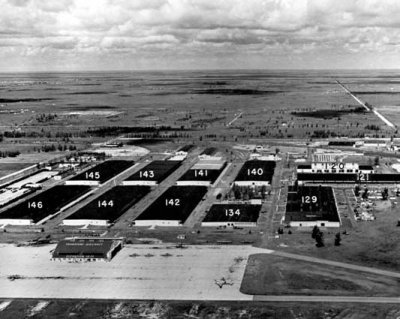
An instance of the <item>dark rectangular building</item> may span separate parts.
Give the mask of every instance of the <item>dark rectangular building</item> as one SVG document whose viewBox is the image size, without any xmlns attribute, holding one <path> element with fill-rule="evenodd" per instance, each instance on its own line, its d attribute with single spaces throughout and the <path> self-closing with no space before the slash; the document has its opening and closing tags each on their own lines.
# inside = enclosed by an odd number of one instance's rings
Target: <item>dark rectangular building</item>
<svg viewBox="0 0 400 319">
<path fill-rule="evenodd" d="M 135 221 L 135 225 L 140 226 L 158 225 L 161 226 L 179 226 L 183 224 L 207 192 L 207 187 L 203 186 L 172 186 L 165 192 L 139 216 Z"/>
<path fill-rule="evenodd" d="M 14 206 L 2 213 L 0 213 L 0 221 L 4 222 L 6 219 L 9 224 L 15 224 L 28 225 L 39 222 L 45 218 L 56 213 L 61 209 L 86 193 L 91 189 L 89 186 L 66 186 L 62 185 L 60 186 L 56 186 L 38 194 Z"/>
<path fill-rule="evenodd" d="M 293 186 L 289 186 L 287 198 L 287 201 L 285 217 L 285 223 L 296 227 L 311 227 L 316 225 L 330 227 L 340 227 L 340 220 L 332 187 L 316 186 L 301 186 L 297 187 Z"/>
<path fill-rule="evenodd" d="M 202 222 L 202 226 L 234 226 L 249 227 L 253 227 L 257 225 L 257 221 L 260 213 L 261 205 L 245 204 L 214 204 L 207 213 L 206 216 Z"/>
<path fill-rule="evenodd" d="M 150 192 L 150 187 L 144 186 L 116 186 L 93 200 L 70 216 L 63 220 L 63 225 L 71 226 L 86 225 L 107 226 L 115 222 L 119 218 L 131 207 Z"/>
<path fill-rule="evenodd" d="M 238 174 L 235 180 L 235 184 L 239 186 L 250 186 L 254 185 L 255 186 L 270 185 L 272 181 L 276 165 L 276 161 L 252 160 L 245 162 Z"/>
<path fill-rule="evenodd" d="M 85 185 L 96 186 L 102 184 L 110 179 L 114 177 L 131 167 L 134 163 L 133 161 L 117 160 L 109 160 L 95 166 L 73 177 L 64 183 L 67 185 Z"/>
<path fill-rule="evenodd" d="M 181 161 L 156 160 L 147 165 L 123 181 L 123 185 L 142 185 L 153 186 L 159 184 L 173 172 L 181 165 Z"/>
</svg>

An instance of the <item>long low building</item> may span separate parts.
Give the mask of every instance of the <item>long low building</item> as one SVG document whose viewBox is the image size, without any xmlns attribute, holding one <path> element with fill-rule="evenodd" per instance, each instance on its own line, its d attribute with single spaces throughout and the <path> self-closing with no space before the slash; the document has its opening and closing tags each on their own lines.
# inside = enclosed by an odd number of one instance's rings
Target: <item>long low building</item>
<svg viewBox="0 0 400 319">
<path fill-rule="evenodd" d="M 0 224 L 17 225 L 31 225 L 39 223 L 57 213 L 65 207 L 86 194 L 91 188 L 88 186 L 69 186 L 59 185 L 42 192 L 30 198 L 25 200 L 18 204 L 1 213 L 0 214 Z"/>
<path fill-rule="evenodd" d="M 99 261 L 111 261 L 112 259 L 123 247 L 124 240 L 121 238 L 70 238 L 60 241 L 57 245 L 52 256 L 53 260 L 78 262 Z"/>
<path fill-rule="evenodd" d="M 260 213 L 261 205 L 245 204 L 229 203 L 231 204 L 214 204 L 207 213 L 201 224 L 202 226 L 215 227 L 221 226 L 236 227 L 253 227 L 257 226 L 257 222 Z"/>
<path fill-rule="evenodd" d="M 175 183 L 180 186 L 194 185 L 205 186 L 209 186 L 213 184 L 218 178 L 226 166 L 226 161 L 219 157 L 210 157 L 205 159 L 201 159 Z"/>
<path fill-rule="evenodd" d="M 80 226 L 85 225 L 108 226 L 115 222 L 119 218 L 131 207 L 150 192 L 150 187 L 142 186 L 116 186 L 93 200 L 77 211 L 63 220 L 62 224 L 68 226 Z"/>
<path fill-rule="evenodd" d="M 121 173 L 129 168 L 134 165 L 134 161 L 116 160 L 108 160 L 89 169 L 73 177 L 65 182 L 65 185 L 77 185 L 98 186 L 102 184 Z"/>
<path fill-rule="evenodd" d="M 274 172 L 276 165 L 276 161 L 253 160 L 245 162 L 238 174 L 234 182 L 235 185 L 240 186 L 266 186 L 271 185 L 272 180 Z"/>
<path fill-rule="evenodd" d="M 20 189 L 4 189 L 0 190 L 0 207 L 10 204 L 29 194 L 34 190 L 26 188 L 22 188 Z"/>
<path fill-rule="evenodd" d="M 186 220 L 207 192 L 207 187 L 201 186 L 172 186 L 158 198 L 141 214 L 135 219 L 134 224 L 137 226 L 181 226 Z"/>
<path fill-rule="evenodd" d="M 18 189 L 23 187 L 27 185 L 36 184 L 37 184 L 44 181 L 49 179 L 59 174 L 59 172 L 58 171 L 44 170 L 25 178 L 20 180 L 8 186 L 7 188 L 14 189 L 14 188 Z"/>
<path fill-rule="evenodd" d="M 334 174 L 338 173 L 347 174 L 356 174 L 361 173 L 366 174 L 370 174 L 374 173 L 374 168 L 370 165 L 360 165 L 357 163 L 346 163 L 338 162 L 330 163 L 326 162 L 322 163 L 323 162 L 314 163 L 309 164 L 301 164 L 297 166 L 297 173 L 325 173 Z"/>
<path fill-rule="evenodd" d="M 284 219 L 284 223 L 294 227 L 312 227 L 316 225 L 322 227 L 340 227 L 341 222 L 337 207 L 336 201 L 332 187 L 316 186 L 289 186 L 287 198 L 286 212 Z"/>
<path fill-rule="evenodd" d="M 124 185 L 131 186 L 135 185 L 154 186 L 160 183 L 179 167 L 181 165 L 181 161 L 157 160 L 153 161 L 126 179 L 121 183 Z"/>
<path fill-rule="evenodd" d="M 367 183 L 365 184 L 374 183 L 387 183 L 389 184 L 400 183 L 400 174 L 381 174 L 379 173 L 367 174 L 361 173 L 355 174 L 326 173 L 297 173 L 297 179 L 300 184 L 303 183 L 343 183 L 347 184 L 358 183 Z"/>
</svg>

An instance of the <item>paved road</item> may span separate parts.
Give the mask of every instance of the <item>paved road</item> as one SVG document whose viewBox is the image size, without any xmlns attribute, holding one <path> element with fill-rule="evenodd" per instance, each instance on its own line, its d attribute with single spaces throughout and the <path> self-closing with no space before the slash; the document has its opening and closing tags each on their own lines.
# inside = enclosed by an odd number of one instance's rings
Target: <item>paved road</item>
<svg viewBox="0 0 400 319">
<path fill-rule="evenodd" d="M 253 301 L 278 302 L 322 302 L 333 303 L 369 303 L 393 303 L 400 304 L 400 297 L 368 297 L 346 296 L 306 296 L 298 295 L 300 296 L 292 295 L 287 295 L 281 296 L 272 295 L 268 296 L 254 296 Z"/>
<path fill-rule="evenodd" d="M 336 81 L 338 84 L 361 105 L 368 111 L 370 112 L 371 111 L 379 118 L 388 126 L 391 128 L 395 129 L 395 125 L 392 123 L 381 114 L 374 108 L 371 108 L 366 105 L 366 103 L 365 103 L 354 95 L 354 94 L 338 81 Z"/>
<path fill-rule="evenodd" d="M 362 266 L 341 262 L 329 260 L 313 257 L 284 252 L 280 251 L 273 251 L 272 254 L 275 255 L 288 258 L 299 260 L 316 263 L 339 267 L 359 271 L 371 273 L 379 275 L 387 276 L 389 277 L 400 278 L 400 273 L 391 271 L 385 270 L 369 267 Z"/>
</svg>

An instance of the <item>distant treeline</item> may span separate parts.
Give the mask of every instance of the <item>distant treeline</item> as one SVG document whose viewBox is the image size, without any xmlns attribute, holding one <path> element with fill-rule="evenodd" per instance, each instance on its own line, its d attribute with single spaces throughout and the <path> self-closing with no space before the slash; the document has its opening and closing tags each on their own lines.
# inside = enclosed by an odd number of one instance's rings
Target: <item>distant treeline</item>
<svg viewBox="0 0 400 319">
<path fill-rule="evenodd" d="M 128 135 L 131 137 L 150 138 L 175 137 L 189 137 L 189 134 L 185 134 L 181 132 L 190 131 L 182 126 L 178 128 L 168 126 L 150 127 L 138 127 L 111 126 L 107 127 L 97 127 L 79 131 L 69 132 L 60 131 L 54 132 L 42 130 L 40 131 L 20 131 L 22 130 L 5 131 L 0 137 L 0 143 L 4 137 L 9 138 L 60 138 L 67 139 L 77 137 L 84 138 L 90 136 L 105 137 L 109 136 Z"/>
<path fill-rule="evenodd" d="M 366 111 L 364 107 L 355 107 L 357 108 L 348 109 L 334 110 L 330 109 L 320 110 L 316 110 L 308 112 L 306 111 L 304 112 L 300 111 L 302 112 L 294 111 L 296 112 L 291 112 L 292 115 L 300 117 L 307 117 L 318 118 L 329 119 L 337 117 L 340 117 L 347 114 L 354 113 L 365 113 Z"/>
<path fill-rule="evenodd" d="M 160 132 L 173 131 L 186 131 L 183 125 L 179 128 L 175 128 L 170 126 L 148 127 L 149 126 L 143 127 L 137 127 L 115 126 L 110 126 L 108 127 L 103 127 L 89 128 L 86 132 L 90 135 L 102 137 L 110 136 L 114 136 L 123 134 L 140 133 L 155 133 L 158 137 L 160 134 Z"/>
<path fill-rule="evenodd" d="M 63 151 L 70 150 L 68 151 L 73 151 L 77 150 L 77 147 L 75 145 L 57 144 L 59 145 L 53 144 L 45 144 L 47 145 L 43 145 L 40 147 L 34 147 L 34 151 L 39 152 L 46 152 Z"/>
<path fill-rule="evenodd" d="M 12 103 L 29 102 L 37 102 L 53 100 L 52 98 L 16 98 L 18 99 L 10 98 L 0 98 L 0 103 Z"/>
<path fill-rule="evenodd" d="M 223 88 L 220 88 L 216 89 L 207 89 L 195 90 L 190 93 L 195 94 L 206 94 L 225 95 L 265 95 L 282 93 L 283 91 L 264 90 L 246 89 L 235 89 Z"/>
<path fill-rule="evenodd" d="M 19 151 L 0 151 L 0 158 L 13 157 L 18 157 L 16 156 L 20 155 L 20 152 Z"/>
</svg>

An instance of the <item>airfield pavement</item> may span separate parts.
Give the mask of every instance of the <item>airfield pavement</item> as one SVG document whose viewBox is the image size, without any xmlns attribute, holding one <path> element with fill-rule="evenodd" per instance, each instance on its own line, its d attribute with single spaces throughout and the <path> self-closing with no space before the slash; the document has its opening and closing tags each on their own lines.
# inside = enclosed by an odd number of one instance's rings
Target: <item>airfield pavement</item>
<svg viewBox="0 0 400 319">
<path fill-rule="evenodd" d="M 179 248 L 173 245 L 126 245 L 111 262 L 100 261 L 96 262 L 77 263 L 51 260 L 51 253 L 56 245 L 49 245 L 37 247 L 28 246 L 18 247 L 8 244 L 1 244 L 0 249 L 1 255 L 5 257 L 0 261 L 0 298 L 69 298 L 80 299 L 84 298 L 109 299 L 163 300 L 252 300 L 254 296 L 242 294 L 239 290 L 249 255 L 257 253 L 269 253 L 269 250 L 246 246 L 186 246 Z M 12 280 L 9 277 L 17 274 L 20 278 Z M 220 289 L 219 285 L 225 281 L 227 282 Z"/>
</svg>

